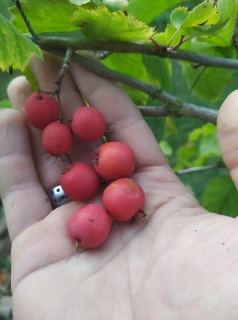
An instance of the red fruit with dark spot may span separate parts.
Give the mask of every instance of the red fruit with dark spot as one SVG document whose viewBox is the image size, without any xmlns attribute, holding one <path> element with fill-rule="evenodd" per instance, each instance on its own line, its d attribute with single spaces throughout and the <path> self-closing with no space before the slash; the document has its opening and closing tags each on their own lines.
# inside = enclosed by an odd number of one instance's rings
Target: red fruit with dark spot
<svg viewBox="0 0 238 320">
<path fill-rule="evenodd" d="M 110 218 L 105 210 L 100 206 L 96 204 L 89 204 L 82 207 L 75 212 L 70 218 L 68 222 L 68 232 L 73 242 L 75 243 L 76 247 L 80 246 L 88 249 L 97 247 L 101 245 L 107 238 L 110 232 L 111 226 L 111 222 Z"/>
<path fill-rule="evenodd" d="M 51 98 L 48 94 L 42 93 L 34 93 L 26 100 L 25 111 L 26 117 L 29 123 L 36 128 L 43 130 L 47 125 L 59 119 L 59 112 L 58 103 L 56 99 L 55 98 Z"/>
<path fill-rule="evenodd" d="M 65 124 L 57 122 L 53 122 L 48 125 L 43 131 L 42 138 L 42 144 L 45 151 L 52 155 L 58 156 L 66 154 L 69 152 L 72 146 L 73 140 L 72 133 L 69 127 Z"/>
<path fill-rule="evenodd" d="M 79 108 L 73 113 L 71 127 L 72 130 L 77 137 L 84 141 L 89 141 L 87 142 L 98 140 L 104 133 L 106 126 L 105 120 L 101 112 L 98 110 L 92 107 L 86 106 L 84 106 Z"/>
<path fill-rule="evenodd" d="M 127 178 L 123 178 L 115 181 L 110 184 L 104 191 L 102 197 L 102 202 L 104 207 L 107 212 L 114 220 L 119 221 L 127 221 L 131 219 L 143 206 L 145 201 L 145 195 L 143 190 L 139 184 L 135 181 L 131 179 Z"/>
<path fill-rule="evenodd" d="M 83 201 L 87 200 L 93 197 L 96 193 L 99 187 L 99 177 L 94 168 L 87 164 L 82 162 L 76 162 L 65 171 L 62 175 L 60 181 L 61 186 L 68 197 L 74 200 Z"/>
</svg>

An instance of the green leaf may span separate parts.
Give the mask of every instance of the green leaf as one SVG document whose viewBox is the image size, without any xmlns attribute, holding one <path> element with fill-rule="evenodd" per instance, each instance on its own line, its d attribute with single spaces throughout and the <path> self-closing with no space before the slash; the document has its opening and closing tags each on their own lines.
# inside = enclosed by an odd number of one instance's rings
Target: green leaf
<svg viewBox="0 0 238 320">
<path fill-rule="evenodd" d="M 157 33 L 153 36 L 153 39 L 159 43 L 161 45 L 167 45 L 169 42 L 171 47 L 172 46 L 176 44 L 180 41 L 181 37 L 182 36 L 186 37 L 185 38 L 190 35 L 190 31 L 189 29 L 181 30 L 178 31 L 173 25 L 169 24 L 168 24 L 165 30 L 165 32 Z M 180 49 L 189 50 L 190 50 L 190 45 L 191 47 L 190 41 L 185 41 L 180 47 Z M 171 38 L 173 40 L 170 42 Z"/>
<path fill-rule="evenodd" d="M 110 40 L 133 41 L 149 41 L 150 37 L 154 34 L 154 28 L 149 28 L 146 24 L 139 22 L 136 18 L 127 16 L 121 11 L 118 11 L 111 13 L 104 5 L 93 10 L 89 10 L 79 7 L 78 11 L 75 12 L 73 16 L 73 22 L 75 26 L 82 28 L 82 31 L 88 39 L 103 40 Z"/>
<path fill-rule="evenodd" d="M 102 6 L 103 4 L 103 0 L 90 0 L 97 6 Z"/>
<path fill-rule="evenodd" d="M 146 70 L 148 79 L 150 83 L 156 86 L 161 87 L 167 91 L 170 91 L 171 87 L 171 74 L 172 76 L 171 68 L 171 64 L 169 60 L 167 59 L 161 58 L 154 56 L 142 55 L 142 60 Z"/>
<path fill-rule="evenodd" d="M 123 54 L 115 53 L 110 55 L 110 56 L 103 60 L 103 63 L 109 68 L 119 72 L 125 75 L 133 77 L 144 82 L 148 82 L 146 71 L 142 63 L 142 56 L 139 54 L 129 54 L 125 55 Z M 127 86 L 123 86 L 123 87 L 127 92 L 130 97 L 134 102 L 135 104 L 140 105 L 145 105 L 148 98 L 146 94 L 135 89 L 131 88 Z"/>
<path fill-rule="evenodd" d="M 219 19 L 218 25 L 222 25 L 222 29 L 214 33 L 215 36 L 216 34 L 216 40 L 214 37 L 210 40 L 215 41 L 216 46 L 230 46 L 235 28 L 237 15 L 237 1 L 231 0 L 218 0 L 217 7 L 218 5 L 218 12 L 220 16 L 220 21 Z"/>
<path fill-rule="evenodd" d="M 170 20 L 172 24 L 176 29 L 180 29 L 184 21 L 188 16 L 188 11 L 187 13 L 188 8 L 183 7 L 179 7 L 179 8 L 174 9 L 170 16 Z"/>
<path fill-rule="evenodd" d="M 27 65 L 23 73 L 26 78 L 31 85 L 32 85 L 33 89 L 34 92 L 38 91 L 40 88 L 36 79 L 32 71 L 29 66 L 30 65 Z"/>
<path fill-rule="evenodd" d="M 39 1 L 31 0 L 26 0 L 21 3 L 24 11 L 28 19 L 31 23 L 32 27 L 36 33 L 47 32 L 57 32 L 62 31 L 66 32 L 76 30 L 78 29 L 72 24 L 71 18 L 73 13 L 76 9 L 76 5 L 72 4 L 67 0 L 43 0 Z M 10 10 L 12 14 L 15 18 L 13 20 L 13 24 L 23 33 L 29 33 L 21 16 L 15 5 Z"/>
<path fill-rule="evenodd" d="M 128 7 L 128 0 L 104 0 L 103 3 L 108 9 L 111 12 L 120 11 L 118 10 L 126 11 Z"/>
<path fill-rule="evenodd" d="M 0 102 L 0 109 L 11 108 L 12 108 L 12 106 L 9 100 L 3 100 L 1 101 Z"/>
<path fill-rule="evenodd" d="M 27 64 L 30 59 L 32 53 L 36 54 L 38 57 L 42 58 L 42 53 L 39 47 L 34 44 L 23 36 L 9 21 L 0 14 L 0 68 L 4 71 L 8 70 L 10 65 L 13 65 L 14 69 L 19 69 L 22 71 L 24 70 Z"/>
<path fill-rule="evenodd" d="M 217 68 L 206 68 L 199 78 L 194 87 L 192 91 L 194 93 L 200 98 L 209 100 L 212 102 L 217 102 L 222 96 L 223 92 L 227 86 L 229 84 L 233 83 L 233 78 L 234 70 L 228 70 Z M 193 68 L 190 63 L 185 62 L 181 62 L 183 76 L 185 77 L 189 91 L 197 79 L 201 68 Z"/>
<path fill-rule="evenodd" d="M 205 1 L 201 3 L 188 13 L 187 17 L 186 18 L 182 23 L 180 28 L 188 28 L 202 24 L 208 25 L 210 24 L 214 24 L 218 22 L 220 18 L 217 12 L 217 8 L 218 7 L 214 6 L 214 1 L 212 0 L 205 0 Z"/>
<path fill-rule="evenodd" d="M 159 143 L 159 145 L 162 151 L 165 156 L 171 156 L 173 152 L 173 149 L 172 148 L 166 140 L 161 140 Z"/>
<path fill-rule="evenodd" d="M 160 15 L 164 12 L 178 4 L 187 1 L 181 0 L 172 0 L 162 1 L 154 0 L 130 0 L 129 3 L 128 10 L 129 14 L 136 17 L 137 19 L 146 23 L 150 23 L 153 19 Z"/>
<path fill-rule="evenodd" d="M 233 217 L 237 217 L 238 213 L 237 205 L 238 201 L 238 193 L 229 175 L 225 176 L 215 177 L 210 183 L 203 195 L 203 205 L 208 211 L 217 213 Z"/>
<path fill-rule="evenodd" d="M 175 122 L 173 117 L 166 117 L 162 120 L 164 120 L 164 126 L 163 139 L 165 139 L 169 137 L 177 134 L 178 132 Z"/>
</svg>

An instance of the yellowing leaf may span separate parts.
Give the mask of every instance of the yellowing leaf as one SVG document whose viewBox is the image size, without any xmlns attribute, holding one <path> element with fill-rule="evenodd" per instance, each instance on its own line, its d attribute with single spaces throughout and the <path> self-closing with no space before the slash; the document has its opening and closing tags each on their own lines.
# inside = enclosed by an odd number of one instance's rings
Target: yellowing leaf
<svg viewBox="0 0 238 320">
<path fill-rule="evenodd" d="M 206 0 L 197 6 L 191 11 L 189 13 L 187 17 L 184 21 L 181 26 L 181 28 L 187 28 L 200 25 L 200 24 L 204 24 L 208 25 L 211 24 L 215 24 L 220 18 L 217 12 L 217 8 L 218 7 L 214 6 L 214 1 L 212 0 Z"/>
<path fill-rule="evenodd" d="M 139 21 L 135 18 L 130 16 L 126 16 L 123 11 L 117 11 L 112 13 L 104 6 L 103 6 L 90 10 L 79 7 L 77 11 L 73 14 L 73 24 L 79 27 L 88 39 L 103 40 L 110 40 L 133 41 L 149 41 L 150 37 L 155 33 L 153 28 L 148 27 L 147 25 Z"/>
<path fill-rule="evenodd" d="M 11 64 L 16 69 L 24 70 L 30 59 L 32 53 L 36 54 L 38 57 L 42 58 L 42 54 L 40 48 L 34 44 L 29 40 L 22 35 L 9 21 L 0 14 L 0 67 L 3 71 L 7 71 Z"/>
</svg>

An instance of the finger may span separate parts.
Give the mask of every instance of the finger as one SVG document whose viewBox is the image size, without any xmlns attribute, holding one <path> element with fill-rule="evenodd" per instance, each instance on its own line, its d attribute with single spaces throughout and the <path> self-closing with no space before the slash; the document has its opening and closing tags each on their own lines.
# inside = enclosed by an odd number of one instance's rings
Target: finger
<svg viewBox="0 0 238 320">
<path fill-rule="evenodd" d="M 120 86 L 114 82 L 105 78 L 101 78 L 77 65 L 73 64 L 71 65 L 70 72 L 76 84 L 91 106 L 95 107 L 102 112 L 108 124 L 115 124 L 114 129 L 108 136 L 108 141 L 119 141 L 124 143 L 131 147 L 135 153 L 137 161 L 137 167 L 147 167 L 156 165 L 167 166 L 167 162 L 159 147 L 158 143 L 153 134 L 147 125 L 138 109 Z"/>
<path fill-rule="evenodd" d="M 218 141 L 222 156 L 225 163 L 230 170 L 230 173 L 234 183 L 238 189 L 238 124 L 237 120 L 238 116 L 238 89 L 229 95 L 222 105 L 220 109 L 218 114 L 217 127 Z"/>
<path fill-rule="evenodd" d="M 11 240 L 14 240 L 15 237 L 29 226 L 42 219 L 51 211 L 51 206 L 48 198 L 39 182 L 35 169 L 32 157 L 29 138 L 26 121 L 22 114 L 18 111 L 9 109 L 11 110 L 4 110 L 0 112 L 0 193 L 3 203 L 6 215 L 6 219 L 8 224 Z"/>
</svg>

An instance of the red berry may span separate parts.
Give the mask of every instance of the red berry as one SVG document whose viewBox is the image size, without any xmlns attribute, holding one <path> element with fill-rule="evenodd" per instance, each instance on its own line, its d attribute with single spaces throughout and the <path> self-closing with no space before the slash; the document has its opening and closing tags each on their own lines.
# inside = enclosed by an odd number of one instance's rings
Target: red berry
<svg viewBox="0 0 238 320">
<path fill-rule="evenodd" d="M 56 99 L 55 98 L 51 98 L 48 94 L 42 93 L 33 93 L 28 99 L 26 102 L 25 109 L 26 117 L 29 123 L 36 128 L 43 130 L 46 126 L 52 122 L 57 121 L 59 118 L 59 112 L 58 103 Z"/>
<path fill-rule="evenodd" d="M 116 180 L 122 178 L 130 177 L 134 170 L 136 165 L 135 156 L 131 148 L 124 144 L 119 142 L 109 142 L 104 144 L 99 147 L 96 154 L 94 158 L 94 165 L 95 169 L 99 175 L 105 179 L 110 180 Z"/>
<path fill-rule="evenodd" d="M 94 248 L 99 246 L 105 241 L 109 234 L 111 227 L 111 222 L 110 218 L 104 209 L 98 205 L 94 204 L 89 204 L 82 207 L 75 212 L 70 218 L 68 222 L 68 231 L 70 236 L 74 243 L 84 248 Z"/>
<path fill-rule="evenodd" d="M 61 176 L 60 183 L 64 191 L 68 197 L 74 200 L 83 201 L 87 200 L 94 196 L 98 189 L 100 181 L 98 176 L 95 170 L 89 165 L 85 163 L 81 162 L 76 162 Z"/>
<path fill-rule="evenodd" d="M 141 209 L 144 204 L 145 200 L 145 195 L 143 190 L 139 184 L 135 181 L 131 179 L 127 178 L 123 178 L 115 181 L 110 184 L 104 191 L 102 198 L 102 202 L 105 209 L 112 218 L 117 221 L 128 221 Z"/>
<path fill-rule="evenodd" d="M 87 141 L 94 141 L 100 138 L 104 133 L 106 127 L 105 120 L 101 112 L 98 110 L 92 107 L 86 106 L 85 106 L 78 108 L 73 114 L 72 119 L 71 128 L 75 135 L 82 140 Z"/>
<path fill-rule="evenodd" d="M 53 122 L 48 125 L 44 130 L 42 136 L 42 144 L 45 151 L 52 155 L 58 155 L 56 156 L 63 155 L 67 153 L 68 153 L 72 146 L 73 140 L 72 133 L 69 127 L 65 124 L 64 124 L 57 122 Z"/>
</svg>

